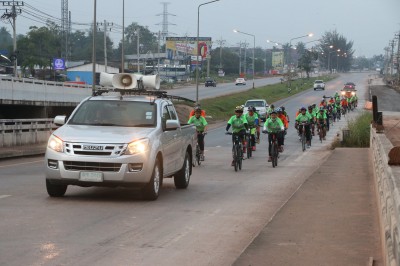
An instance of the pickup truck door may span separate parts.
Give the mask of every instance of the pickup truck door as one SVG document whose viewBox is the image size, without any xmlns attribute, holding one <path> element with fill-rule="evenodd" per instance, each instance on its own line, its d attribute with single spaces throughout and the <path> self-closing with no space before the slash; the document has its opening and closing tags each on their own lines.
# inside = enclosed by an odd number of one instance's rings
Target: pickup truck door
<svg viewBox="0 0 400 266">
<path fill-rule="evenodd" d="M 174 173 L 176 170 L 176 162 L 178 154 L 179 148 L 178 140 L 181 133 L 179 128 L 175 130 L 165 130 L 166 120 L 174 119 L 173 115 L 174 109 L 167 105 L 162 106 L 162 115 L 161 120 L 163 131 L 161 138 L 162 147 L 163 147 L 164 173 L 166 175 Z"/>
</svg>

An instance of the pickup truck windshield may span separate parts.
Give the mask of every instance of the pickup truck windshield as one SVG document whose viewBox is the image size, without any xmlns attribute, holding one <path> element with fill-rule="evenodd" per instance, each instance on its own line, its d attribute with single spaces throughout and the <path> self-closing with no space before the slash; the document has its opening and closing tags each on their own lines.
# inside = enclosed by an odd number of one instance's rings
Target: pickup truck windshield
<svg viewBox="0 0 400 266">
<path fill-rule="evenodd" d="M 253 106 L 256 107 L 265 107 L 265 105 L 263 101 L 247 101 L 245 105 L 245 107 Z"/>
<path fill-rule="evenodd" d="M 90 100 L 83 103 L 68 122 L 68 124 L 79 125 L 108 126 L 135 127 L 156 127 L 156 105 L 153 105 L 147 102 L 123 101 L 118 101 Z"/>
</svg>

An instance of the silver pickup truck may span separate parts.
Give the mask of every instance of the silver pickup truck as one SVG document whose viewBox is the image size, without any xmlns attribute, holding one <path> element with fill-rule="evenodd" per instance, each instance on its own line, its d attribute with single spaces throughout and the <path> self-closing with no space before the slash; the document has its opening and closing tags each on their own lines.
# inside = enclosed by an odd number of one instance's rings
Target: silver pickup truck
<svg viewBox="0 0 400 266">
<path fill-rule="evenodd" d="M 79 104 L 68 119 L 64 116 L 57 116 L 53 122 L 62 126 L 53 132 L 49 139 L 46 151 L 45 160 L 46 187 L 49 195 L 53 197 L 60 197 L 64 195 L 68 185 L 86 186 L 129 187 L 140 187 L 145 198 L 149 200 L 157 200 L 164 177 L 174 177 L 175 188 L 187 189 L 192 171 L 192 157 L 196 146 L 195 139 L 195 128 L 191 125 L 181 125 L 173 104 L 170 100 L 162 97 L 135 95 L 119 95 L 111 94 L 88 97 Z"/>
</svg>

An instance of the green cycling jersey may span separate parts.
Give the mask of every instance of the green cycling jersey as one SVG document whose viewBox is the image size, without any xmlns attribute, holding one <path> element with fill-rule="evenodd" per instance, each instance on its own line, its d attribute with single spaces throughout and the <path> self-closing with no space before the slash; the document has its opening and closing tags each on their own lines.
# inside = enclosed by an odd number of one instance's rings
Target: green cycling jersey
<svg viewBox="0 0 400 266">
<path fill-rule="evenodd" d="M 278 118 L 272 119 L 273 118 L 268 118 L 264 124 L 264 128 L 263 129 L 267 131 L 269 133 L 277 133 L 284 130 L 284 126 L 282 120 Z"/>
<path fill-rule="evenodd" d="M 203 132 L 205 128 L 206 124 L 207 126 L 208 124 L 205 118 L 201 116 L 198 118 L 195 117 L 197 116 L 192 116 L 188 121 L 188 122 L 186 123 L 195 125 L 197 131 L 199 132 Z"/>
<path fill-rule="evenodd" d="M 241 130 L 245 130 L 246 128 L 245 124 L 248 124 L 246 117 L 243 115 L 242 114 L 239 118 L 235 115 L 231 117 L 227 123 L 230 126 L 232 126 L 232 131 L 233 133 L 237 133 L 241 131 Z"/>
</svg>

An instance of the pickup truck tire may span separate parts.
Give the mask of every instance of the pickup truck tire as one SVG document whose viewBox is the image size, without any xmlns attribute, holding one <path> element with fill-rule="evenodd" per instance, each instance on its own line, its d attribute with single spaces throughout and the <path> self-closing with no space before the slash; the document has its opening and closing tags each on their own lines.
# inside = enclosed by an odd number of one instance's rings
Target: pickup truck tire
<svg viewBox="0 0 400 266">
<path fill-rule="evenodd" d="M 182 167 L 174 176 L 174 183 L 176 188 L 180 189 L 184 189 L 188 187 L 190 178 L 191 171 L 191 167 L 192 165 L 190 161 L 189 154 L 190 153 L 186 152 L 184 162 Z"/>
<path fill-rule="evenodd" d="M 158 198 L 161 184 L 162 184 L 162 179 L 161 166 L 159 160 L 160 159 L 156 159 L 155 164 L 150 181 L 149 182 L 143 189 L 142 194 L 143 192 L 143 198 L 147 200 L 155 200 Z"/>
<path fill-rule="evenodd" d="M 68 185 L 60 184 L 53 184 L 48 180 L 46 178 L 46 188 L 49 196 L 54 197 L 61 197 L 65 195 Z"/>
</svg>

